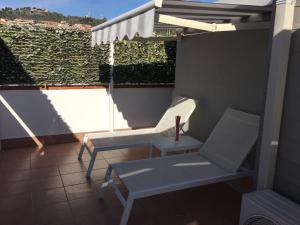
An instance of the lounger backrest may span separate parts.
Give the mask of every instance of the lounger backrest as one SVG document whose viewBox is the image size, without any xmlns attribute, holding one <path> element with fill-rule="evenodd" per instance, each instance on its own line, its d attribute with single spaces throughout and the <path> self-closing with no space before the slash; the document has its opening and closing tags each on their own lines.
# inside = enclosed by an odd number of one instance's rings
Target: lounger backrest
<svg viewBox="0 0 300 225">
<path fill-rule="evenodd" d="M 183 126 L 189 119 L 191 115 L 194 111 L 196 107 L 197 103 L 197 101 L 193 99 L 188 98 L 179 96 L 176 96 L 173 100 L 172 104 L 170 106 L 165 113 L 155 128 L 157 132 L 162 133 L 167 136 L 171 136 L 175 134 L 175 118 L 177 115 L 181 116 L 181 126 Z"/>
<path fill-rule="evenodd" d="M 260 117 L 255 115 L 228 108 L 214 129 L 201 149 L 201 155 L 227 171 L 232 172 L 237 172 L 246 158 L 258 138 Z"/>
</svg>

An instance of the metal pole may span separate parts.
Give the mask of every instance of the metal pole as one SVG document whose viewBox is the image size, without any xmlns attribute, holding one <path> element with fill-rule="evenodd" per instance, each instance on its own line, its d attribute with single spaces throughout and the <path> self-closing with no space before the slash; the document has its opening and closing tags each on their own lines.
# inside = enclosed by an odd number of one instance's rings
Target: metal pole
<svg viewBox="0 0 300 225">
<path fill-rule="evenodd" d="M 259 189 L 272 189 L 273 187 L 276 165 L 281 123 L 287 74 L 290 45 L 292 33 L 295 5 L 295 1 L 289 0 L 277 0 L 276 5 L 276 11 L 273 37 L 269 73 L 266 101 L 264 115 L 264 119 L 262 131 L 262 136 L 258 168 L 257 187 Z"/>
<path fill-rule="evenodd" d="M 115 51 L 114 46 L 114 42 L 110 43 L 110 52 L 109 56 L 110 74 L 109 92 L 108 95 L 109 93 L 109 131 L 112 132 L 114 131 L 114 101 L 113 97 L 114 81 L 113 77 L 114 69 L 114 53 Z"/>
</svg>

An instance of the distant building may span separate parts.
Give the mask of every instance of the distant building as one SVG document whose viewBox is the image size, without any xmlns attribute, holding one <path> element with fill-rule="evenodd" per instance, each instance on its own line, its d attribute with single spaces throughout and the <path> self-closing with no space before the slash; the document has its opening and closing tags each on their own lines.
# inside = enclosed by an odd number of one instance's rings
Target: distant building
<svg viewBox="0 0 300 225">
<path fill-rule="evenodd" d="M 45 9 L 33 7 L 29 10 L 32 12 L 38 12 L 47 13 L 48 11 L 48 9 Z"/>
</svg>

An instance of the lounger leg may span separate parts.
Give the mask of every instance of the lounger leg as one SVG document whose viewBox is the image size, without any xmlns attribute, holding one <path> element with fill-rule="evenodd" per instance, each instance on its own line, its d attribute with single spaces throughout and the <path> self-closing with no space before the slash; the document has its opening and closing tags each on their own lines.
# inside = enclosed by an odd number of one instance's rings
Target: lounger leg
<svg viewBox="0 0 300 225">
<path fill-rule="evenodd" d="M 105 175 L 103 184 L 102 184 L 97 196 L 98 196 L 99 200 L 100 199 L 104 197 L 104 194 L 106 190 L 108 187 L 111 177 L 112 171 L 112 167 L 109 165 L 108 167 Z"/>
<path fill-rule="evenodd" d="M 97 156 L 97 152 L 95 149 L 94 152 L 92 154 L 88 168 L 86 175 L 87 178 L 90 178 L 93 167 Z"/>
<path fill-rule="evenodd" d="M 84 151 L 85 150 L 88 138 L 85 136 L 82 144 L 81 147 L 78 157 L 78 160 L 82 161 L 80 160 L 82 160 L 82 156 Z"/>
<path fill-rule="evenodd" d="M 124 210 L 121 218 L 120 225 L 127 225 L 128 220 L 130 215 L 131 210 L 133 205 L 134 199 L 132 199 L 129 195 L 128 198 L 124 207 Z"/>
</svg>

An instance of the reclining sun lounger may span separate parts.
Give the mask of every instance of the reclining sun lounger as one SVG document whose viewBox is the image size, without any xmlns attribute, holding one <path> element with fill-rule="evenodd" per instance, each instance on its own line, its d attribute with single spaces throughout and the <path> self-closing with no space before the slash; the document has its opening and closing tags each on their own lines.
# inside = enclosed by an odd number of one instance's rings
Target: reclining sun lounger
<svg viewBox="0 0 300 225">
<path fill-rule="evenodd" d="M 255 115 L 250 114 L 231 109 L 227 109 L 225 113 L 218 123 L 201 149 L 199 153 L 195 154 L 179 155 L 160 158 L 155 158 L 119 163 L 110 165 L 105 176 L 105 180 L 99 193 L 99 197 L 103 197 L 104 191 L 110 183 L 115 193 L 123 205 L 124 209 L 120 225 L 126 225 L 129 217 L 134 200 L 140 198 L 189 188 L 196 187 L 213 183 L 230 181 L 239 178 L 251 176 L 254 172 L 242 168 L 242 164 L 253 147 L 257 139 L 259 130 L 259 117 Z M 112 171 L 126 188 L 128 194 L 126 199 L 123 195 L 112 177 Z"/>
<path fill-rule="evenodd" d="M 86 177 L 90 177 L 95 160 L 98 152 L 110 150 L 126 148 L 133 147 L 144 146 L 151 147 L 150 141 L 154 138 L 160 136 L 174 136 L 175 132 L 175 118 L 177 115 L 181 116 L 181 129 L 189 119 L 196 107 L 197 101 L 193 99 L 178 96 L 174 98 L 172 103 L 159 122 L 155 128 L 141 129 L 137 130 L 123 131 L 112 132 L 98 133 L 94 133 L 86 134 L 84 138 L 78 158 L 80 160 L 81 160 L 84 150 L 87 150 L 91 156 L 91 159 L 88 168 Z M 92 144 L 94 148 L 90 148 L 88 144 L 89 140 Z"/>
</svg>

